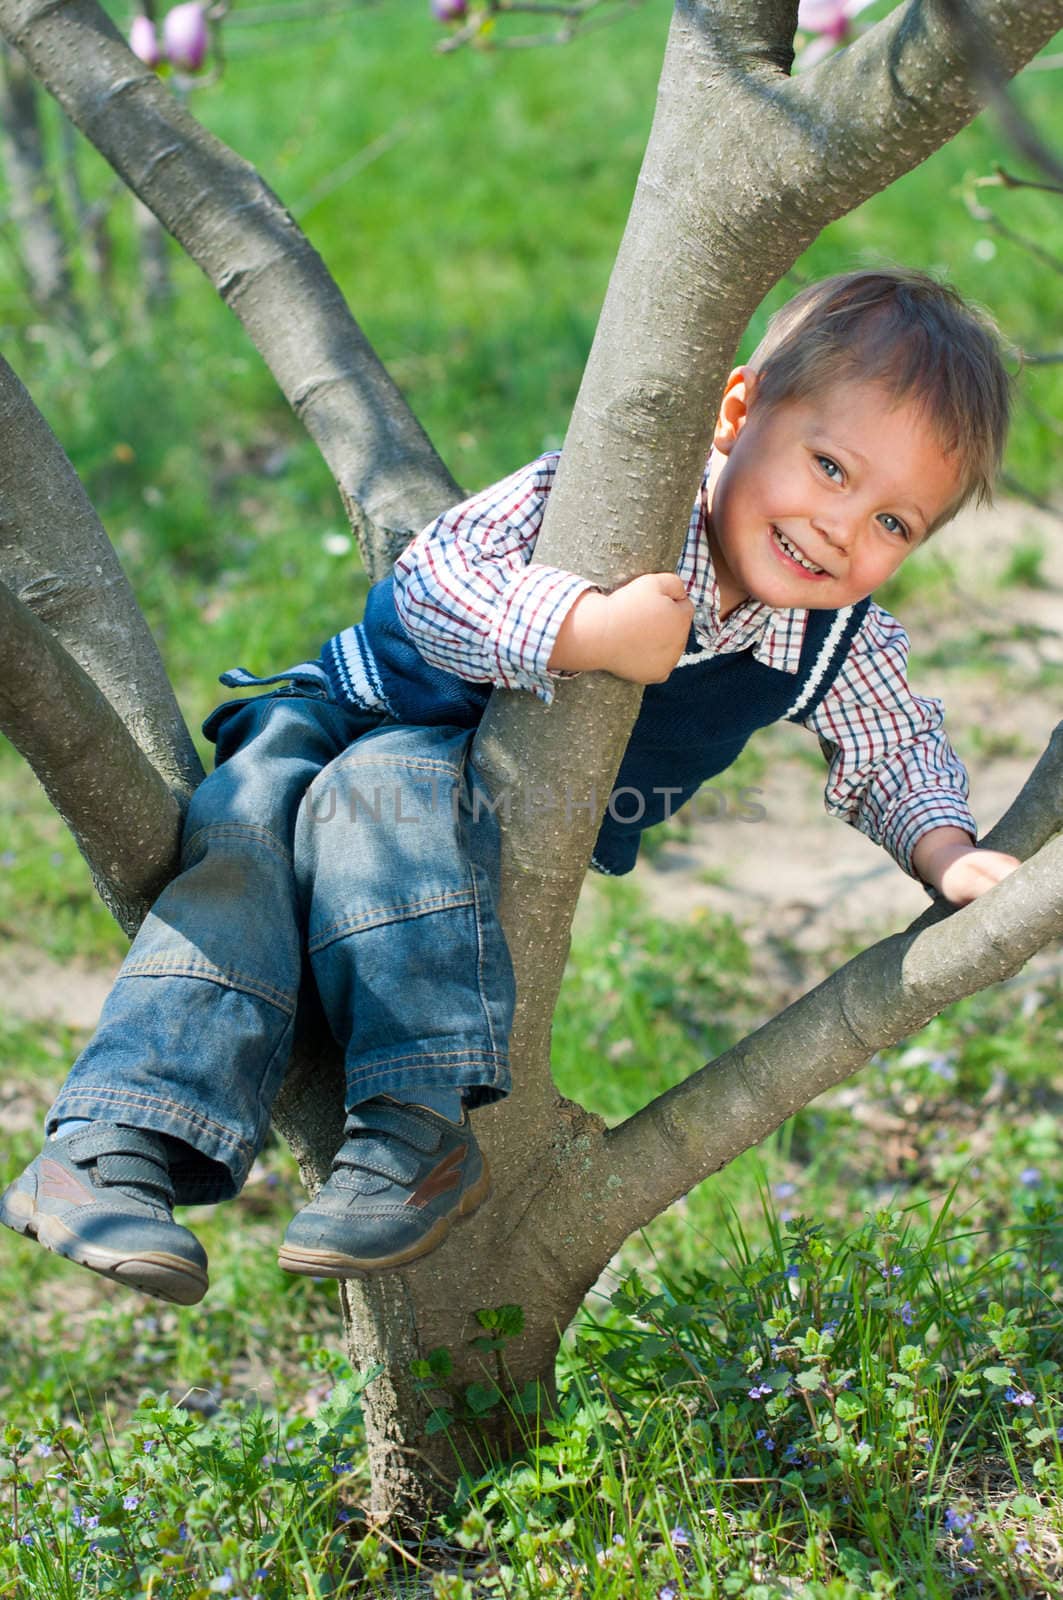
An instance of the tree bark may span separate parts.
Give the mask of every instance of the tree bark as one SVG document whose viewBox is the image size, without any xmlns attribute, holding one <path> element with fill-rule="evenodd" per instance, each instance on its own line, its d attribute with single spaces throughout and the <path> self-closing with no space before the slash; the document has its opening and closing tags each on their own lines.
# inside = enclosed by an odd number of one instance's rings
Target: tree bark
<svg viewBox="0 0 1063 1600">
<path fill-rule="evenodd" d="M 201 127 L 156 75 L 134 56 L 96 0 L 1 0 L 0 27 L 69 116 L 199 266 L 241 322 L 329 465 L 371 573 L 381 575 L 410 535 L 462 495 L 351 314 L 332 277 L 295 222 L 254 169 Z"/>
<path fill-rule="evenodd" d="M 550 712 L 528 697 L 494 695 L 476 749 L 492 780 L 516 789 L 523 772 L 569 803 L 505 835 L 505 917 L 521 992 L 513 1047 L 517 1093 L 476 1120 L 495 1175 L 495 1199 L 436 1254 L 401 1274 L 347 1290 L 352 1356 L 360 1367 L 382 1360 L 388 1369 L 365 1396 L 377 1511 L 416 1518 L 463 1452 L 506 1447 L 505 1424 L 463 1427 L 429 1439 L 409 1360 L 443 1344 L 454 1355 L 453 1391 L 495 1372 L 474 1345 L 476 1309 L 517 1301 L 525 1308 L 525 1330 L 506 1350 L 513 1381 L 549 1377 L 561 1329 L 625 1232 L 774 1123 L 750 1095 L 751 1082 L 791 1109 L 958 995 L 999 976 L 1060 930 L 1060 845 L 1050 842 L 1030 866 L 949 923 L 879 945 L 747 1042 L 611 1134 L 581 1107 L 558 1099 L 549 1075 L 549 1028 L 588 850 L 639 701 L 632 686 L 592 674 L 562 687 Z M 741 330 L 762 295 L 823 226 L 939 146 L 978 109 L 953 36 L 935 4 L 908 4 L 806 78 L 789 80 L 794 0 L 750 0 L 740 7 L 681 0 L 672 28 L 653 133 L 536 555 L 609 584 L 674 563 L 704 463 L 717 396 Z M 379 371 L 321 265 L 264 185 L 189 118 L 133 59 L 90 0 L 0 0 L 0 24 L 79 124 L 201 264 L 246 325 L 330 461 L 356 525 L 363 516 L 376 530 L 415 527 L 453 497 L 454 487 Z M 1063 22 L 1063 0 L 987 0 L 969 9 L 1011 73 Z M 319 1057 L 306 1048 L 279 1113 L 311 1181 L 328 1166 L 336 1102 L 310 1086 Z M 1059 823 L 1058 800 L 1042 793 L 1054 767 L 1050 756 L 1026 810 L 1051 832 Z M 383 560 L 388 538 L 369 542 L 369 561 Z"/>
<path fill-rule="evenodd" d="M 176 701 L 159 652 L 99 518 L 63 450 L 13 370 L 0 357 L 0 433 L 7 447 L 0 454 L 0 581 L 44 623 L 105 696 L 132 736 L 178 797 L 185 798 L 202 776 L 202 769 Z M 116 808 L 122 800 L 121 768 L 113 781 Z M 132 859 L 126 869 L 137 872 Z"/>
<path fill-rule="evenodd" d="M 135 743 L 121 717 L 47 627 L 0 582 L 0 729 L 31 762 L 53 805 L 67 823 L 89 865 L 100 896 L 126 932 L 134 931 L 173 873 L 181 808 L 162 777 Z M 122 773 L 121 797 L 115 795 L 115 773 Z"/>
</svg>

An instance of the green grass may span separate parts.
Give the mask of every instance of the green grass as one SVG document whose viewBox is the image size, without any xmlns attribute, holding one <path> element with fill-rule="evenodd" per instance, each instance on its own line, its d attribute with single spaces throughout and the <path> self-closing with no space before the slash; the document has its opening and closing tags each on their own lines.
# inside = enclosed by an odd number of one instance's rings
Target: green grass
<svg viewBox="0 0 1063 1600">
<path fill-rule="evenodd" d="M 960 1004 L 686 1197 L 625 1247 L 564 1342 L 558 1414 L 513 1420 L 531 1432 L 514 1465 L 465 1480 L 452 1511 L 413 1554 L 436 1595 L 539 1597 L 701 1596 L 1052 1595 L 1058 1587 L 1063 1424 L 1059 1106 L 1054 1084 L 1063 1029 L 1063 992 L 1054 966 Z M 0 1594 L 191 1597 L 383 1594 L 392 1546 L 367 1530 L 359 1510 L 366 1486 L 357 1376 L 333 1353 L 338 1313 L 332 1288 L 280 1274 L 273 1251 L 299 1193 L 292 1158 L 274 1145 L 231 1206 L 187 1214 L 211 1253 L 213 1289 L 201 1306 L 180 1311 L 136 1298 L 11 1236 L 0 1254 L 0 1296 L 21 1311 L 0 1333 Z M 678 928 L 648 917 L 628 885 L 604 882 L 578 933 L 554 1037 L 559 1087 L 615 1120 L 745 1032 L 765 996 L 751 994 L 744 946 L 729 921 L 704 917 Z M 14 1174 L 36 1149 L 35 1125 L 79 1040 L 70 1031 L 8 1025 L 0 1044 L 10 1063 L 6 1125 L 22 1110 L 22 1131 L 4 1140 L 0 1181 Z"/>
<path fill-rule="evenodd" d="M 968 1001 L 796 1118 L 632 1239 L 564 1344 L 561 1406 L 514 1466 L 464 1486 L 462 1501 L 419 1554 L 439 1596 L 741 1597 L 1044 1596 L 1060 1592 L 1060 1279 L 1058 1067 L 1063 1000 L 1051 974 Z M 420 8 L 386 0 L 302 31 L 233 28 L 230 74 L 193 109 L 260 168 L 308 229 L 459 480 L 477 486 L 562 439 L 642 152 L 668 10 L 659 0 L 566 50 L 434 56 L 435 30 Z M 153 1600 L 383 1592 L 390 1547 L 367 1536 L 356 1511 L 366 1484 L 356 1378 L 334 1352 L 339 1319 L 333 1290 L 279 1273 L 275 1246 L 300 1192 L 292 1158 L 271 1146 L 238 1202 L 190 1217 L 212 1256 L 214 1287 L 201 1306 L 180 1312 L 139 1300 L 8 1235 L 1 1251 L 0 1597 L 133 1596 Z M 43 328 L 5 262 L 0 264 L 0 309 L 12 357 L 84 475 L 154 629 L 191 724 L 218 699 L 217 672 L 237 661 L 262 672 L 299 658 L 359 612 L 366 589 L 332 484 L 239 329 L 192 267 L 174 258 L 175 302 L 156 326 L 139 325 L 133 309 L 131 220 L 124 201 L 114 211 L 115 309 L 93 308 L 85 337 Z M 768 1009 L 736 926 L 708 915 L 670 926 L 648 916 L 627 884 L 600 885 L 578 928 L 553 1040 L 558 1087 L 615 1122 L 725 1048 Z M 1013 161 L 985 118 L 917 172 L 826 232 L 767 304 L 819 273 L 885 257 L 938 269 L 990 308 L 1015 342 L 1035 351 L 1051 344 L 1059 278 L 966 209 L 972 178 Z M 0 933 L 23 954 L 112 966 L 124 943 L 95 899 L 85 866 L 18 757 L 0 749 Z M 84 1038 L 71 1029 L 17 1022 L 16 1000 L 0 1031 L 5 1071 L 0 1179 L 12 1177 L 36 1151 L 40 1118 Z M 1059 366 L 1024 372 L 1009 471 L 1041 495 L 1058 493 Z M 1059 197 L 980 188 L 979 201 L 1063 256 Z M 903 571 L 890 603 L 944 589 L 951 572 L 945 545 Z M 1041 72 L 1019 86 L 1021 101 L 1047 128 L 1056 79 Z M 1037 584 L 1042 557 L 1031 543 L 1016 551 L 1006 582 Z M 728 782 L 757 784 L 762 759 L 754 750 Z M 87 154 L 83 181 L 97 195 L 110 180 Z"/>
</svg>

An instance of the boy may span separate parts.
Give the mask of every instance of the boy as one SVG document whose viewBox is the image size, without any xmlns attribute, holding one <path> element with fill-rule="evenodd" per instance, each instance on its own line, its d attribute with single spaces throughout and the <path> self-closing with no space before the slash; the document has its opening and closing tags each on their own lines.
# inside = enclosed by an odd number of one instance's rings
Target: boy
<svg viewBox="0 0 1063 1600">
<path fill-rule="evenodd" d="M 263 1139 L 288 1056 L 298 993 L 308 969 L 346 1060 L 348 1120 L 329 1181 L 291 1222 L 279 1258 L 288 1271 L 343 1277 L 400 1265 L 426 1253 L 486 1196 L 489 1181 L 465 1111 L 506 1094 L 513 980 L 496 912 L 498 842 L 494 811 L 469 760 L 469 745 L 493 684 L 528 689 L 550 701 L 554 675 L 600 669 L 649 685 L 614 790 L 637 804 L 607 809 L 593 857 L 602 872 L 630 871 L 641 833 L 732 762 L 754 728 L 782 718 L 809 725 L 830 757 L 827 807 L 883 843 L 903 867 L 960 905 L 985 891 L 1018 863 L 975 846 L 965 774 L 941 730 L 941 707 L 907 689 L 905 633 L 868 596 L 971 497 L 987 498 L 1006 432 L 1008 385 L 993 334 L 953 293 L 916 274 L 883 271 L 847 274 L 806 289 L 777 316 L 753 358 L 728 378 L 711 454 L 676 573 L 642 575 L 607 595 L 580 577 L 531 562 L 557 458 L 550 455 L 437 519 L 370 593 L 363 622 L 328 641 L 321 658 L 263 680 L 237 669 L 226 683 L 288 683 L 276 693 L 219 707 L 204 728 L 217 745 L 218 767 L 194 795 L 184 831 L 182 868 L 139 932 L 90 1042 L 48 1115 L 45 1150 L 0 1201 L 0 1220 L 89 1268 L 161 1297 L 192 1304 L 206 1290 L 206 1254 L 172 1218 L 172 1205 L 236 1194 Z"/>
</svg>

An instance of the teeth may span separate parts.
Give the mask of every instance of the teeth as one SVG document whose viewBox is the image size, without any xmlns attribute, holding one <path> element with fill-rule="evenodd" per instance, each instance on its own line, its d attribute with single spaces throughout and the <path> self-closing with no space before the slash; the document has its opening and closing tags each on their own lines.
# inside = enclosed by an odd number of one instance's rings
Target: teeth
<svg viewBox="0 0 1063 1600">
<path fill-rule="evenodd" d="M 773 532 L 776 539 L 785 552 L 810 572 L 819 575 L 824 574 L 824 570 L 814 564 L 787 539 L 778 528 L 774 527 Z"/>
</svg>

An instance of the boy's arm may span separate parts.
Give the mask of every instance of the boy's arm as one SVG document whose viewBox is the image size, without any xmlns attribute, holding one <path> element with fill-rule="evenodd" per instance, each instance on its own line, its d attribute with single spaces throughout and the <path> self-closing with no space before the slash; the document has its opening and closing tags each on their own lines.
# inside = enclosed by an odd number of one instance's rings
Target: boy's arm
<svg viewBox="0 0 1063 1600">
<path fill-rule="evenodd" d="M 899 622 L 873 602 L 842 670 L 816 710 L 804 721 L 818 734 L 831 763 L 826 786 L 826 808 L 884 846 L 905 871 L 937 889 L 956 904 L 976 898 L 1019 864 L 1014 858 L 977 847 L 975 821 L 967 803 L 968 776 L 943 730 L 943 709 L 939 701 L 915 695 L 907 682 L 908 637 Z"/>
<path fill-rule="evenodd" d="M 559 458 L 552 452 L 442 514 L 405 549 L 394 565 L 394 595 L 397 612 L 423 657 L 432 665 L 473 681 L 488 681 L 502 687 L 531 689 L 549 704 L 554 692 L 548 664 L 557 634 L 574 601 L 596 586 L 574 574 L 531 561 Z"/>
<path fill-rule="evenodd" d="M 676 574 L 652 574 L 637 578 L 607 596 L 587 579 L 531 560 L 559 459 L 553 452 L 440 516 L 402 553 L 395 565 L 395 601 L 398 614 L 428 663 L 474 681 L 489 681 L 501 687 L 530 689 L 549 704 L 554 694 L 553 676 L 588 670 L 606 670 L 639 683 L 666 678 L 686 645 L 694 611 Z"/>
</svg>

